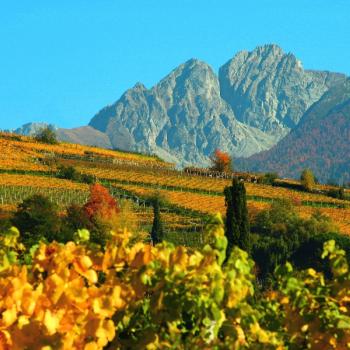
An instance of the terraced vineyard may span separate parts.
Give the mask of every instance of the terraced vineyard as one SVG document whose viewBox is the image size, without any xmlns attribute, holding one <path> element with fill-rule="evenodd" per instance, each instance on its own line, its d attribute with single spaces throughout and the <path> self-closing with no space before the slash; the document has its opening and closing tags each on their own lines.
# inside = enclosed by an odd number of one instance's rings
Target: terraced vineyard
<svg viewBox="0 0 350 350">
<path fill-rule="evenodd" d="M 61 158 L 68 159 L 91 161 L 96 161 L 113 164 L 127 164 L 135 166 L 145 166 L 153 168 L 173 168 L 173 164 L 164 162 L 156 157 L 138 154 L 121 152 L 93 147 L 65 143 L 61 143 L 57 145 L 51 145 L 40 143 L 29 137 L 3 133 L 0 133 L 0 169 L 17 169 L 43 171 L 49 171 L 55 168 L 56 161 Z"/>
<path fill-rule="evenodd" d="M 79 183 L 68 180 L 51 177 L 28 175 L 5 174 L 1 174 L 0 179 L 0 186 L 9 186 L 28 187 L 48 189 L 48 188 L 52 189 L 77 190 L 88 192 L 89 186 L 86 184 Z"/>
<path fill-rule="evenodd" d="M 96 165 L 88 167 L 88 164 L 80 162 L 77 168 L 83 173 L 95 176 L 100 179 L 108 180 L 125 185 L 135 185 L 144 187 L 186 192 L 195 192 L 221 196 L 225 187 L 231 184 L 231 179 L 221 179 L 198 176 L 194 176 L 181 171 L 163 170 L 156 171 L 147 169 L 129 168 L 118 166 L 113 166 L 101 168 Z M 348 201 L 332 198 L 322 194 L 306 193 L 306 192 L 280 187 L 247 182 L 246 185 L 247 195 L 253 199 L 262 199 L 289 198 L 296 203 L 311 205 L 315 203 L 320 203 L 320 206 L 328 206 L 335 207 L 349 204 Z M 65 163 L 69 165 L 74 163 Z"/>
<path fill-rule="evenodd" d="M 198 193 L 163 190 L 159 190 L 160 193 L 171 202 L 179 206 L 183 206 L 184 208 L 208 214 L 212 214 L 219 212 L 225 215 L 225 204 L 223 196 L 214 196 Z M 327 207 L 326 203 L 317 202 L 325 206 L 318 207 L 303 205 L 297 205 L 296 210 L 302 217 L 307 218 L 311 216 L 315 211 L 316 209 L 328 216 L 338 225 L 342 233 L 346 234 L 350 234 L 350 207 L 345 208 Z M 117 187 L 140 196 L 146 196 L 154 192 L 152 189 L 133 185 L 116 185 Z M 261 200 L 256 200 L 248 199 L 248 208 L 251 215 L 252 216 L 261 210 L 266 208 L 269 206 L 269 202 Z"/>
<path fill-rule="evenodd" d="M 152 223 L 152 211 L 146 199 L 156 191 L 160 192 L 166 199 L 168 203 L 163 209 L 162 216 L 168 227 L 167 238 L 175 242 L 181 242 L 190 245 L 198 245 L 203 238 L 202 232 L 208 216 L 218 212 L 225 213 L 225 204 L 223 194 L 223 190 L 232 180 L 207 176 L 198 176 L 174 169 L 172 164 L 164 162 L 154 157 L 69 144 L 49 145 L 39 143 L 30 138 L 0 133 L 0 207 L 5 210 L 14 210 L 15 205 L 31 194 L 38 193 L 45 193 L 55 202 L 63 207 L 73 203 L 83 204 L 87 200 L 89 185 L 55 177 L 59 165 L 72 166 L 83 174 L 91 175 L 111 189 L 114 196 L 120 200 L 123 198 L 131 204 L 135 215 L 135 221 L 147 231 Z M 294 202 L 301 216 L 310 217 L 316 208 L 333 219 L 344 234 L 350 234 L 350 201 L 335 199 L 320 193 L 308 193 L 289 188 L 246 182 L 250 216 L 253 216 L 277 198 L 289 198 Z M 299 185 L 296 181 L 290 179 L 290 184 Z M 325 190 L 320 185 L 319 190 Z"/>
</svg>

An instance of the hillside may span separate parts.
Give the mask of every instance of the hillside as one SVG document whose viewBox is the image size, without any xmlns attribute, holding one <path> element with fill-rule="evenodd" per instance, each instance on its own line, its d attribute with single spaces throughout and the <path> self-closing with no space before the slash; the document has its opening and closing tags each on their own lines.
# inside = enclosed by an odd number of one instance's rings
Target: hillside
<svg viewBox="0 0 350 350">
<path fill-rule="evenodd" d="M 327 334 L 327 345 L 336 328 L 342 336 L 345 330 L 338 319 L 349 310 L 336 300 L 347 299 L 346 289 L 350 278 L 345 279 L 350 259 L 350 193 L 346 192 L 346 199 L 335 199 L 325 195 L 327 188 L 318 185 L 313 193 L 304 192 L 297 181 L 277 180 L 274 186 L 256 182 L 262 180 L 260 175 L 240 173 L 230 174 L 205 170 L 181 171 L 155 157 L 64 143 L 52 145 L 40 143 L 29 137 L 0 133 L 0 308 L 3 312 L 0 345 L 4 349 L 38 348 L 38 343 L 76 349 L 108 349 L 114 344 L 121 349 L 142 349 L 146 342 L 159 349 L 159 335 L 163 334 L 166 348 L 171 330 L 178 336 L 177 345 L 185 341 L 179 334 L 178 324 L 192 331 L 194 322 L 188 323 L 191 318 L 196 322 L 201 318 L 202 332 L 195 331 L 188 339 L 198 339 L 208 331 L 209 317 L 235 324 L 241 335 L 246 322 L 237 322 L 237 314 L 256 323 L 249 328 L 251 343 L 264 349 L 272 337 L 262 335 L 262 327 L 251 317 L 255 311 L 259 323 L 268 327 L 276 338 L 276 321 L 290 325 L 289 303 L 296 295 L 306 299 L 298 303 L 297 316 L 309 307 L 311 295 L 322 317 L 336 315 L 335 324 Z M 226 212 L 223 190 L 232 184 L 231 195 L 239 189 L 246 222 L 247 251 L 241 250 L 238 239 L 229 251 L 228 224 L 224 225 Z M 318 332 L 319 322 L 309 318 L 299 323 L 301 341 L 303 345 L 310 340 L 310 332 L 305 336 L 305 324 L 317 330 L 315 337 L 318 343 L 325 326 Z M 236 345 L 236 334 L 228 323 L 221 323 L 219 331 L 229 329 L 221 348 L 226 349 Z M 290 344 L 290 338 L 296 334 L 294 324 L 289 333 L 281 332 L 279 344 Z M 208 337 L 203 337 L 204 341 L 194 344 L 194 348 L 208 348 Z M 169 331 L 169 318 L 177 314 L 176 326 Z M 148 338 L 150 321 L 156 332 Z M 323 258 L 327 251 L 330 256 L 330 265 Z M 315 315 L 315 306 L 304 313 Z M 231 181 L 233 176 L 239 176 L 239 181 Z M 215 338 L 210 344 L 217 347 Z M 335 270 L 337 276 L 329 278 Z"/>
<path fill-rule="evenodd" d="M 80 127 L 71 129 L 66 129 L 60 128 L 55 131 L 59 140 L 67 142 L 85 145 L 92 146 L 109 149 L 113 148 L 111 143 L 107 135 L 89 126 Z"/>
<path fill-rule="evenodd" d="M 34 142 L 32 138 L 4 134 L 0 134 L 0 208 L 7 210 L 14 210 L 16 204 L 31 194 L 42 193 L 47 195 L 61 206 L 77 203 L 84 203 L 88 196 L 89 184 L 58 178 L 58 170 L 60 166 L 72 166 L 80 173 L 90 176 L 107 186 L 118 200 L 128 199 L 136 214 L 133 220 L 147 230 L 152 221 L 152 213 L 146 198 L 158 190 L 166 199 L 168 204 L 164 207 L 163 215 L 169 229 L 167 236 L 169 240 L 188 245 L 200 245 L 203 239 L 202 234 L 208 216 L 220 212 L 225 215 L 225 206 L 223 189 L 231 183 L 230 179 L 213 177 L 209 172 L 204 176 L 195 175 L 182 171 L 175 170 L 172 164 L 163 162 L 156 158 L 152 157 L 64 143 L 57 145 L 48 145 Z M 320 193 L 308 193 L 296 190 L 250 182 L 246 182 L 249 209 L 251 217 L 279 198 L 289 198 L 295 203 L 297 212 L 303 217 L 308 218 L 318 209 L 323 213 L 332 218 L 344 234 L 350 234 L 350 202 L 331 198 Z M 196 234 L 188 234 L 194 230 Z"/>
<path fill-rule="evenodd" d="M 62 159 L 73 159 L 78 160 L 82 159 L 89 160 L 97 160 L 102 163 L 119 164 L 136 164 L 142 166 L 148 166 L 154 168 L 173 168 L 173 164 L 165 162 L 156 157 L 133 153 L 122 152 L 95 147 L 81 145 L 62 142 L 56 145 L 52 145 L 38 142 L 33 138 L 14 134 L 0 133 L 0 169 L 4 170 L 43 171 L 48 171 L 53 167 L 55 170 L 56 161 Z"/>
<path fill-rule="evenodd" d="M 288 135 L 275 146 L 271 150 L 254 155 L 247 159 L 236 160 L 235 165 L 240 169 L 255 171 L 277 171 L 281 176 L 299 178 L 301 171 L 305 168 L 311 168 L 319 180 L 323 182 L 330 180 L 340 183 L 348 183 L 350 179 L 350 82 L 349 79 L 342 83 L 337 85 L 324 94 L 321 99 L 312 106 L 305 114 L 297 127 Z"/>
<path fill-rule="evenodd" d="M 1 74 L 0 95 L 0 350 L 350 350 L 350 0 L 292 1 L 283 0 L 219 1 L 208 0 L 0 1 Z"/>
<path fill-rule="evenodd" d="M 34 136 L 44 128 L 49 128 L 55 132 L 57 136 L 58 140 L 73 143 L 90 146 L 96 146 L 102 148 L 110 149 L 113 148 L 109 139 L 107 135 L 89 126 L 86 126 L 69 129 L 59 128 L 55 125 L 44 123 L 40 123 L 30 122 L 32 123 L 27 123 L 18 128 L 14 130 L 7 130 L 4 132 L 11 133 L 26 136 Z"/>
</svg>

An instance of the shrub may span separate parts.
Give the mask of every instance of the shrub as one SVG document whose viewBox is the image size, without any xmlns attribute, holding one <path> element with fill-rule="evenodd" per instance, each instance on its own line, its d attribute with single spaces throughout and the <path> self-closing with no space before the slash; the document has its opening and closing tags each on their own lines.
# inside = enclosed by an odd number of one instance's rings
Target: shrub
<svg viewBox="0 0 350 350">
<path fill-rule="evenodd" d="M 83 209 L 86 216 L 93 226 L 94 228 L 91 234 L 91 241 L 92 241 L 104 247 L 110 236 L 110 231 L 114 229 L 118 222 L 118 215 L 120 211 L 117 201 L 113 198 L 105 187 L 99 184 L 94 184 L 90 186 L 90 196 L 88 202 L 84 205 Z"/>
<path fill-rule="evenodd" d="M 272 202 L 272 203 L 269 209 L 263 210 L 256 215 L 252 228 L 254 231 L 264 235 L 273 235 L 276 230 L 276 225 L 280 226 L 283 225 L 293 224 L 298 218 L 295 208 L 291 202 L 291 201 L 284 199 L 279 199 Z"/>
<path fill-rule="evenodd" d="M 278 174 L 274 172 L 270 173 L 266 173 L 261 177 L 260 177 L 258 182 L 265 184 L 272 185 L 274 184 L 275 180 L 279 178 Z"/>
<path fill-rule="evenodd" d="M 323 234 L 338 234 L 338 229 L 328 217 L 324 215 L 319 211 L 315 211 L 311 218 L 307 219 L 300 218 L 291 202 L 287 200 L 278 200 L 273 203 L 269 209 L 264 210 L 257 214 L 252 225 L 252 230 L 254 233 L 253 240 L 252 255 L 259 268 L 259 277 L 266 279 L 272 276 L 274 270 L 278 265 L 283 264 L 288 260 L 291 260 L 294 255 L 298 251 L 313 237 Z M 303 268 L 308 266 L 300 264 L 298 267 Z"/>
<path fill-rule="evenodd" d="M 228 153 L 220 151 L 221 150 L 217 149 L 211 158 L 212 165 L 211 170 L 221 172 L 232 172 L 233 165 L 232 164 L 232 160 Z"/>
<path fill-rule="evenodd" d="M 49 144 L 58 144 L 57 136 L 56 134 L 51 128 L 47 127 L 40 130 L 35 137 L 35 139 L 39 142 Z"/>
<path fill-rule="evenodd" d="M 300 182 L 301 180 L 301 184 L 305 191 L 311 192 L 314 189 L 315 185 L 315 178 L 313 173 L 310 169 L 306 169 L 301 173 Z"/>
<path fill-rule="evenodd" d="M 344 200 L 346 196 L 345 197 L 345 193 L 344 188 L 340 187 L 339 188 L 335 188 L 331 189 L 328 190 L 327 195 L 333 198 Z"/>
<path fill-rule="evenodd" d="M 64 218 L 62 227 L 60 235 L 61 237 L 61 241 L 66 242 L 73 240 L 74 233 L 82 229 L 87 229 L 91 232 L 95 232 L 96 228 L 92 222 L 89 219 L 83 207 L 76 204 L 73 204 L 67 208 L 65 217 Z"/>
<path fill-rule="evenodd" d="M 95 177 L 91 175 L 87 174 L 83 174 L 79 172 L 72 166 L 68 166 L 60 165 L 58 168 L 56 175 L 59 178 L 66 179 L 79 182 L 90 184 L 94 184 L 95 182 Z"/>
<path fill-rule="evenodd" d="M 0 207 L 0 232 L 4 232 L 10 229 L 12 225 L 11 222 L 10 215 L 2 209 Z"/>
<path fill-rule="evenodd" d="M 98 217 L 104 220 L 109 220 L 113 219 L 113 217 L 119 213 L 119 208 L 116 200 L 111 196 L 109 192 L 105 187 L 100 184 L 95 184 L 90 186 L 90 196 L 88 202 L 84 205 L 84 209 L 86 213 L 90 220 L 94 219 Z"/>
<path fill-rule="evenodd" d="M 325 260 L 321 258 L 323 247 L 326 242 L 330 240 L 334 240 L 340 249 L 344 250 L 348 262 L 350 262 L 350 238 L 344 235 L 334 232 L 330 232 L 326 233 L 321 233 L 310 237 L 308 241 L 301 245 L 299 249 L 295 251 L 291 258 L 291 262 L 299 269 L 313 268 L 318 271 L 324 273 L 327 278 L 332 278 L 331 267 L 328 260 Z"/>
<path fill-rule="evenodd" d="M 18 207 L 11 221 L 13 225 L 19 229 L 21 235 L 21 239 L 25 245 L 29 247 L 37 243 L 42 240 L 49 242 L 59 238 L 59 234 L 61 225 L 61 221 L 56 207 L 49 199 L 42 195 L 33 195 L 22 202 Z"/>
<path fill-rule="evenodd" d="M 67 208 L 66 219 L 67 220 L 65 220 L 73 232 L 74 232 L 80 229 L 87 229 L 91 230 L 91 222 L 84 208 L 76 204 L 73 204 Z"/>
<path fill-rule="evenodd" d="M 74 181 L 79 181 L 80 179 L 80 173 L 72 166 L 68 166 L 60 165 L 57 170 L 57 174 L 56 175 L 58 178 L 71 180 Z"/>
<path fill-rule="evenodd" d="M 82 182 L 88 184 L 94 184 L 96 182 L 96 178 L 92 175 L 86 174 L 80 174 L 80 182 Z"/>
</svg>

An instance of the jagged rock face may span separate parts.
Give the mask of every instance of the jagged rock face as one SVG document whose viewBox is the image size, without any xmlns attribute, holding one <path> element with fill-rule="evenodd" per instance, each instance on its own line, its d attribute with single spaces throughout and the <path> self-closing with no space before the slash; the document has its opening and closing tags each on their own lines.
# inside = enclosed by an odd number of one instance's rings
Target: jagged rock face
<svg viewBox="0 0 350 350">
<path fill-rule="evenodd" d="M 236 156 L 253 154 L 258 150 L 270 148 L 274 142 L 273 137 L 269 137 L 257 129 L 243 124 L 237 121 L 231 108 L 221 97 L 218 79 L 211 68 L 206 64 L 197 60 L 190 60 L 173 71 L 150 90 L 140 83 L 125 93 L 114 105 L 104 108 L 91 120 L 90 125 L 95 128 L 107 133 L 114 147 L 121 149 L 152 153 L 164 158 L 182 165 L 189 164 L 208 164 L 209 157 L 217 147 Z"/>
<path fill-rule="evenodd" d="M 270 150 L 256 154 L 247 159 L 237 159 L 235 163 L 238 168 L 244 170 L 265 172 L 266 171 L 273 171 L 277 172 L 282 176 L 293 177 L 298 178 L 304 168 L 308 168 L 312 169 L 318 179 L 322 182 L 326 182 L 331 179 L 341 184 L 350 182 L 350 78 L 333 87 L 322 96 L 320 100 L 313 105 L 308 109 L 295 129 Z"/>
<path fill-rule="evenodd" d="M 300 61 L 292 54 L 285 54 L 281 48 L 275 45 L 266 45 L 255 49 L 251 52 L 245 51 L 240 52 L 223 66 L 219 69 L 219 76 L 221 95 L 232 108 L 236 116 L 241 122 L 255 127 L 269 134 L 275 135 L 278 139 L 284 136 L 297 125 L 304 112 L 326 92 L 334 84 L 345 79 L 345 75 L 327 72 L 304 70 Z"/>
<path fill-rule="evenodd" d="M 190 60 L 176 69 L 150 90 L 140 83 L 125 93 L 116 103 L 101 110 L 90 122 L 90 126 L 107 133 L 114 148 L 158 154 L 165 159 L 183 165 L 188 164 L 207 165 L 211 154 L 217 148 L 227 151 L 235 157 L 241 156 L 246 157 L 263 150 L 269 149 L 298 124 L 303 113 L 327 91 L 335 82 L 344 80 L 346 76 L 327 72 L 307 71 L 303 69 L 301 63 L 291 54 L 285 54 L 277 45 L 267 45 L 250 52 L 242 51 L 220 69 L 218 78 L 206 63 L 195 60 Z"/>
</svg>

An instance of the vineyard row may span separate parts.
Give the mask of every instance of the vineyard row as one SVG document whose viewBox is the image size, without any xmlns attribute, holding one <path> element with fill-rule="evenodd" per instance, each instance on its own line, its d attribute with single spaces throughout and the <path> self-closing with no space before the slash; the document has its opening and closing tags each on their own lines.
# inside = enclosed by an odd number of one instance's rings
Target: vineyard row
<svg viewBox="0 0 350 350">
<path fill-rule="evenodd" d="M 42 188 L 26 186 L 0 186 L 0 205 L 12 204 L 16 205 L 28 197 L 37 194 L 42 194 L 48 197 L 52 202 L 61 207 L 74 204 L 83 205 L 88 199 L 89 193 L 85 191 L 73 190 L 61 190 L 49 188 Z M 201 246 L 204 240 L 204 230 L 206 222 L 205 218 L 197 216 L 193 217 L 192 211 L 182 209 L 178 211 L 172 207 L 164 207 L 162 210 L 162 215 L 166 216 L 170 214 L 176 214 L 181 215 L 182 226 L 165 221 L 164 233 L 165 239 L 176 244 L 182 244 L 187 246 L 196 247 Z M 121 189 L 111 188 L 110 190 L 112 195 L 119 200 L 125 200 L 132 201 L 136 206 L 138 211 L 141 215 L 150 207 L 150 203 L 140 197 Z M 149 231 L 152 224 L 152 213 L 147 211 L 148 223 L 144 225 L 143 229 Z"/>
</svg>

